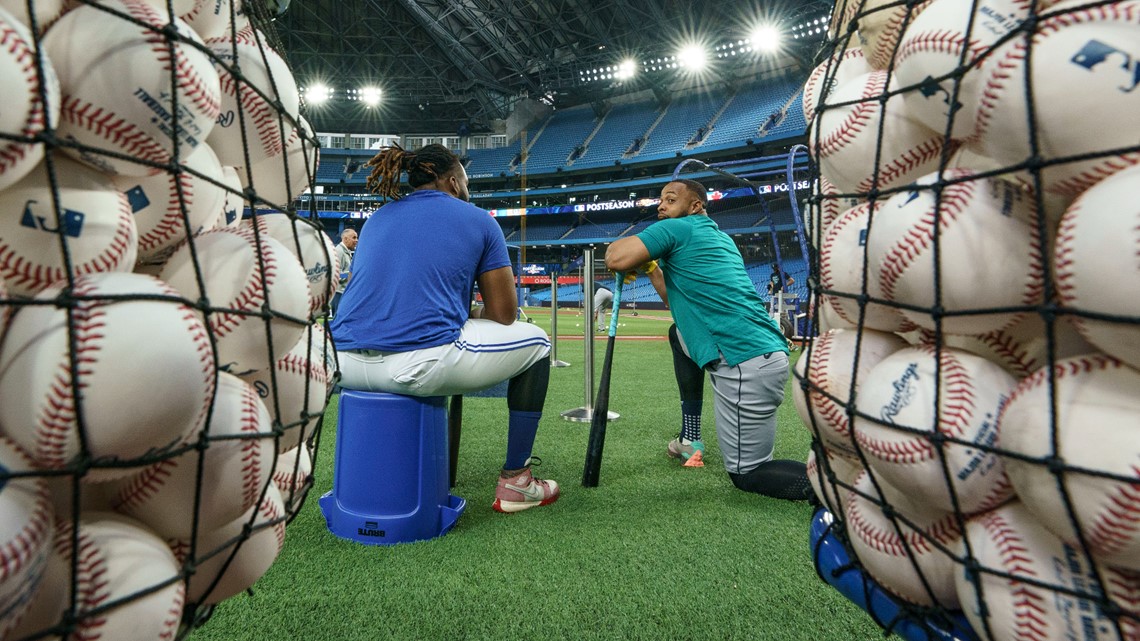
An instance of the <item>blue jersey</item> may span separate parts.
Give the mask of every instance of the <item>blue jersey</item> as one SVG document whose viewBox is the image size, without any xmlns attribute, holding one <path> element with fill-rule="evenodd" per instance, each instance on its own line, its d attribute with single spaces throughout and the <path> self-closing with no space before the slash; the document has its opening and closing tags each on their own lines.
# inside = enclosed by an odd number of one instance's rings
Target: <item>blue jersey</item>
<svg viewBox="0 0 1140 641">
<path fill-rule="evenodd" d="M 477 276 L 511 264 L 502 230 L 487 211 L 436 190 L 419 190 L 378 209 L 363 226 L 353 261 L 352 275 L 330 327 L 339 350 L 364 349 L 399 352 L 428 348 L 455 341 L 469 315 L 471 293 Z"/>
</svg>

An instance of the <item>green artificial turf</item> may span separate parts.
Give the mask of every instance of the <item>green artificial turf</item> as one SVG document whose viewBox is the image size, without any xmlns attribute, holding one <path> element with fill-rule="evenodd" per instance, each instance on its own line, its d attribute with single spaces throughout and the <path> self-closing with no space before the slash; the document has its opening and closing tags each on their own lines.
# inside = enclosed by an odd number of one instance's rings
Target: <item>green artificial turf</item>
<svg viewBox="0 0 1140 641">
<path fill-rule="evenodd" d="M 537 474 L 560 481 L 564 494 L 555 505 L 509 516 L 491 510 L 496 476 L 505 452 L 507 410 L 503 398 L 466 398 L 456 494 L 468 500 L 466 511 L 450 534 L 432 541 L 375 548 L 338 539 L 327 531 L 316 499 L 331 489 L 335 436 L 335 396 L 326 417 L 316 465 L 315 486 L 299 516 L 288 527 L 284 552 L 252 591 L 221 603 L 209 622 L 190 636 L 194 641 L 432 639 L 749 639 L 832 641 L 882 638 L 882 633 L 865 614 L 816 577 L 808 547 L 809 505 L 764 498 L 735 490 L 724 472 L 714 433 L 711 387 L 707 389 L 704 419 L 706 467 L 685 469 L 665 455 L 665 444 L 679 431 L 679 404 L 667 341 L 620 341 L 616 347 L 610 409 L 622 415 L 608 430 L 599 487 L 586 489 L 580 483 L 589 425 L 561 420 L 560 412 L 584 404 L 581 339 L 561 344 L 560 357 L 572 366 L 552 370 L 550 390 L 534 451 L 543 461 Z M 789 395 L 780 411 L 776 458 L 806 459 L 810 438 L 797 417 Z M 638 317 L 637 334 L 663 336 L 669 322 Z M 606 342 L 596 341 L 595 363 L 599 371 Z"/>
</svg>

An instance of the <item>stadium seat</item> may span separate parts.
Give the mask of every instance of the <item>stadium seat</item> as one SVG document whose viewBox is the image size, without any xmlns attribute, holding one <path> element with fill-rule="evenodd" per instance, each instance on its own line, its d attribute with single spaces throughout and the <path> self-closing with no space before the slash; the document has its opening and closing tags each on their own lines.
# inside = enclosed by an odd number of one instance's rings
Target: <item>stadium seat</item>
<svg viewBox="0 0 1140 641">
<path fill-rule="evenodd" d="M 329 530 L 338 537 L 369 545 L 386 545 L 431 539 L 447 534 L 466 507 L 466 501 L 449 493 L 448 427 L 446 397 L 416 397 L 344 389 L 340 395 L 332 490 L 318 500 Z"/>
</svg>

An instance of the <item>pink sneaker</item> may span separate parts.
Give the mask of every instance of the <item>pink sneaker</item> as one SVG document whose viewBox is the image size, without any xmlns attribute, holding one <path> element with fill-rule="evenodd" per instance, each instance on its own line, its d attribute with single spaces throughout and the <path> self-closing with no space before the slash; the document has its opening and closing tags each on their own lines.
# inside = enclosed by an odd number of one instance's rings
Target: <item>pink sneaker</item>
<svg viewBox="0 0 1140 641">
<path fill-rule="evenodd" d="M 557 481 L 535 479 L 529 466 L 511 478 L 500 478 L 496 489 L 493 507 L 496 511 L 507 513 L 519 512 L 533 507 L 548 505 L 555 502 L 560 494 Z"/>
</svg>

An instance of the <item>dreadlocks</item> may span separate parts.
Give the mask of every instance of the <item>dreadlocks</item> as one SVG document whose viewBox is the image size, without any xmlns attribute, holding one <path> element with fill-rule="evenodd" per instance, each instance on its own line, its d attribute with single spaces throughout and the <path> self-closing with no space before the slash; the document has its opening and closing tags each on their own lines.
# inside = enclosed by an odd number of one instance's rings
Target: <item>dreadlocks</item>
<svg viewBox="0 0 1140 641">
<path fill-rule="evenodd" d="M 373 168 L 367 180 L 367 188 L 372 192 L 384 197 L 394 199 L 399 197 L 399 180 L 401 173 L 408 172 L 408 183 L 413 189 L 433 182 L 456 168 L 460 163 L 459 158 L 447 148 L 439 144 L 428 145 L 416 151 L 406 151 L 396 143 L 384 148 L 364 165 Z"/>
</svg>

